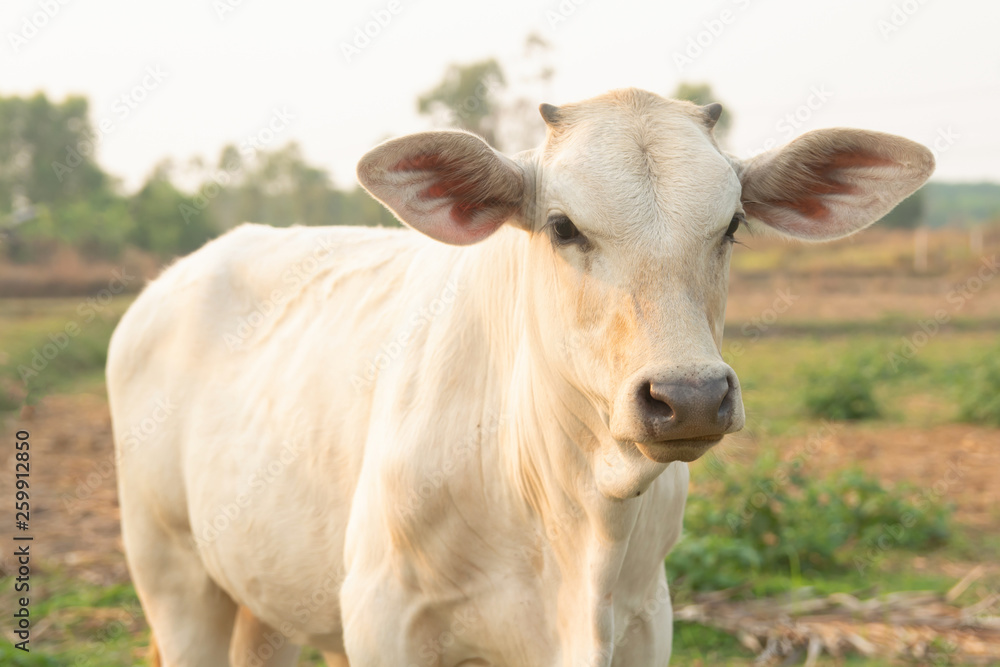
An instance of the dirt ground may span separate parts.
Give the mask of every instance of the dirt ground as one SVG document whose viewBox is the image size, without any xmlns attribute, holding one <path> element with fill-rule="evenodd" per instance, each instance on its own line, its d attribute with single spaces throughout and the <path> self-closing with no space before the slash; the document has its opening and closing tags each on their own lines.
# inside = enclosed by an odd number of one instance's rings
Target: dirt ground
<svg viewBox="0 0 1000 667">
<path fill-rule="evenodd" d="M 30 532 L 33 536 L 33 568 L 57 567 L 69 575 L 101 586 L 128 581 L 120 536 L 118 508 L 109 412 L 106 401 L 96 395 L 49 396 L 33 409 L 26 409 L 19 418 L 9 420 L 3 429 L 3 442 L 11 443 L 18 428 L 30 432 L 30 471 L 31 505 Z M 9 498 L 13 495 L 11 474 L 0 477 L 0 497 Z M 3 470 L 13 470 L 12 447 L 3 447 Z M 12 572 L 12 566 L 6 554 L 0 564 L 5 572 Z M 5 526 L 8 537 L 12 529 Z"/>
<path fill-rule="evenodd" d="M 776 310 L 778 329 L 783 323 L 798 322 L 820 323 L 849 321 L 855 323 L 871 322 L 893 317 L 903 318 L 911 329 L 915 318 L 932 317 L 942 310 L 949 320 L 972 319 L 987 320 L 994 323 L 1000 318 L 1000 280 L 985 272 L 986 281 L 978 280 L 977 266 L 934 276 L 837 276 L 747 275 L 734 272 L 731 279 L 727 310 L 727 323 L 747 323 L 766 316 L 771 308 Z"/>
<path fill-rule="evenodd" d="M 1000 536 L 1000 483 L 996 480 L 1000 467 L 1000 430 L 965 424 L 948 424 L 927 428 L 921 428 L 903 425 L 831 423 L 809 436 L 796 438 L 783 436 L 769 441 L 768 445 L 776 446 L 785 460 L 800 459 L 808 470 L 818 472 L 859 466 L 887 484 L 909 483 L 935 499 L 955 504 L 955 519 L 962 524 Z M 751 426 L 745 431 L 730 437 L 714 455 L 725 461 L 749 462 L 761 448 Z"/>
</svg>

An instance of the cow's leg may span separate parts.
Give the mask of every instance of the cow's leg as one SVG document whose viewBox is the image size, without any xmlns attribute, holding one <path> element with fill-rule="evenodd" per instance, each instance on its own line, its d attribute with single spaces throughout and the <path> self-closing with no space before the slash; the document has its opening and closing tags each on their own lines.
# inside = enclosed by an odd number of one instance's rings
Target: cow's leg
<svg viewBox="0 0 1000 667">
<path fill-rule="evenodd" d="M 237 604 L 208 576 L 192 540 L 170 533 L 157 516 L 143 511 L 133 503 L 122 503 L 123 540 L 133 581 L 150 625 L 160 663 L 164 667 L 226 667 L 229 663 L 228 656 Z"/>
<path fill-rule="evenodd" d="M 292 643 L 281 633 L 258 619 L 247 608 L 240 606 L 237 616 L 230 651 L 230 662 L 232 667 L 290 667 L 296 664 L 300 650 L 299 646 Z"/>
</svg>

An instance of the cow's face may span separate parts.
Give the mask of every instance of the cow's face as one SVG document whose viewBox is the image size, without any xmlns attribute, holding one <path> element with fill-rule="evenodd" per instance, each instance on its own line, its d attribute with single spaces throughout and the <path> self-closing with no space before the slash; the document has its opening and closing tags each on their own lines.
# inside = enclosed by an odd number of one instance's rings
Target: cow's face
<svg viewBox="0 0 1000 667">
<path fill-rule="evenodd" d="M 933 169 L 933 156 L 922 146 L 892 135 L 843 129 L 812 132 L 779 149 L 742 162 L 721 153 L 711 133 L 719 107 L 700 107 L 629 89 L 559 108 L 541 105 L 549 136 L 541 148 L 507 159 L 469 133 L 432 131 L 387 142 L 366 155 L 357 170 L 362 184 L 409 225 L 445 243 L 470 244 L 486 238 L 506 222 L 528 234 L 522 274 L 529 335 L 546 369 L 569 385 L 603 423 L 617 451 L 656 464 L 697 458 L 726 434 L 742 428 L 744 415 L 737 376 L 720 356 L 731 246 L 748 222 L 802 239 L 836 239 L 868 226 L 923 183 Z"/>
<path fill-rule="evenodd" d="M 714 111 L 633 91 L 625 91 L 575 105 L 542 108 L 549 127 L 548 139 L 535 158 L 534 207 L 530 208 L 532 300 L 547 359 L 596 403 L 615 440 L 631 444 L 652 461 L 694 460 L 723 437 L 743 427 L 744 414 L 737 377 L 720 355 L 726 299 L 729 259 L 734 241 L 745 221 L 739 178 L 730 161 L 717 149 L 711 134 Z"/>
</svg>

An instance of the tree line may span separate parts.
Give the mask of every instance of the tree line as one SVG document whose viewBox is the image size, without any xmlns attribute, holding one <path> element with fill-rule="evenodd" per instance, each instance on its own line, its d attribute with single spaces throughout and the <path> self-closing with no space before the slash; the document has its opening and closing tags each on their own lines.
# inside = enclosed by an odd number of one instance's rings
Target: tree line
<svg viewBox="0 0 1000 667">
<path fill-rule="evenodd" d="M 59 244 L 69 244 L 88 257 L 114 259 L 129 245 L 165 258 L 185 254 L 244 220 L 281 226 L 342 224 L 398 225 L 393 216 L 361 189 L 338 190 L 325 170 L 307 163 L 299 146 L 293 142 L 275 149 L 241 153 L 233 144 L 223 147 L 215 168 L 206 168 L 193 193 L 176 186 L 176 167 L 169 161 L 158 163 L 135 193 L 125 193 L 119 180 L 102 168 L 97 159 L 99 139 L 92 128 L 87 98 L 72 95 L 59 103 L 40 93 L 30 97 L 0 97 L 0 230 L 4 235 L 3 253 L 12 261 L 33 261 Z"/>
<path fill-rule="evenodd" d="M 96 158 L 100 138 L 92 127 L 87 99 L 76 95 L 56 103 L 41 92 L 31 97 L 0 97 L 0 233 L 6 238 L 0 251 L 13 261 L 33 261 L 59 244 L 69 244 L 85 255 L 96 258 L 115 258 L 129 245 L 164 258 L 185 254 L 245 220 L 275 225 L 399 225 L 392 215 L 360 188 L 337 189 L 327 171 L 306 161 L 299 145 L 293 142 L 272 150 L 225 146 L 213 166 L 194 161 L 199 181 L 192 192 L 177 186 L 177 168 L 170 160 L 158 163 L 135 193 L 124 193 L 120 181 L 103 169 Z M 535 34 L 525 40 L 523 57 L 511 74 L 495 59 L 448 66 L 440 82 L 415 100 L 418 112 L 431 118 L 435 125 L 456 127 L 478 133 L 499 149 L 511 152 L 537 145 L 545 133 L 536 106 L 547 94 L 555 72 L 549 62 L 550 45 Z M 1000 217 L 1000 185 L 932 184 L 920 189 L 885 217 L 881 224 L 898 227 L 980 222 Z M 709 84 L 682 82 L 670 96 L 703 104 L 718 101 Z M 732 113 L 726 108 L 715 129 L 723 146 L 732 123 Z M 521 96 L 507 95 L 507 81 L 516 79 Z"/>
</svg>

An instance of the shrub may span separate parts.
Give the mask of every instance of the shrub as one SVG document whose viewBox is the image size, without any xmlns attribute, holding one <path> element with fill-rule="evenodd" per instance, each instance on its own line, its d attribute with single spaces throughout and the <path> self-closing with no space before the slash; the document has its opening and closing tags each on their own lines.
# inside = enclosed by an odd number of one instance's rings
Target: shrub
<svg viewBox="0 0 1000 667">
<path fill-rule="evenodd" d="M 974 368 L 967 369 L 965 382 L 957 384 L 959 388 L 960 418 L 964 421 L 979 424 L 994 426 L 1000 426 L 1000 351 L 994 354 L 990 354 L 983 363 Z"/>
<path fill-rule="evenodd" d="M 808 369 L 805 373 L 805 384 L 803 400 L 806 411 L 811 417 L 834 420 L 859 420 L 876 418 L 882 414 L 873 392 L 876 380 L 884 375 L 884 361 L 870 354 L 847 357 L 819 368 Z"/>
<path fill-rule="evenodd" d="M 685 535 L 666 559 L 669 577 L 679 579 L 682 589 L 707 590 L 734 587 L 762 573 L 782 575 L 821 575 L 847 571 L 863 558 L 866 569 L 891 549 L 924 549 L 945 544 L 949 538 L 950 508 L 912 488 L 901 486 L 889 489 L 863 471 L 853 469 L 837 471 L 820 478 L 807 475 L 800 460 L 780 464 L 773 455 L 761 457 L 750 469 L 727 468 L 711 493 L 691 495 L 685 518 Z"/>
</svg>

